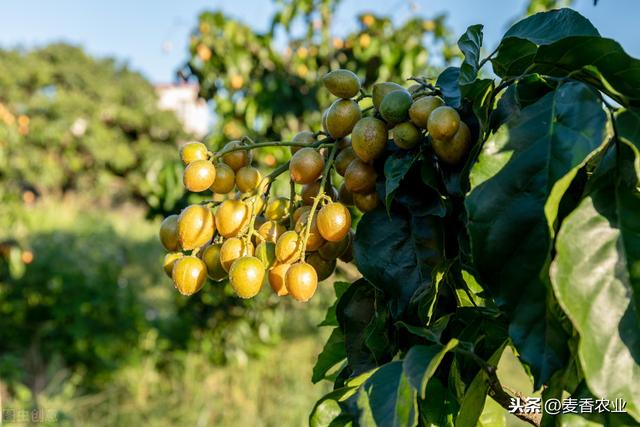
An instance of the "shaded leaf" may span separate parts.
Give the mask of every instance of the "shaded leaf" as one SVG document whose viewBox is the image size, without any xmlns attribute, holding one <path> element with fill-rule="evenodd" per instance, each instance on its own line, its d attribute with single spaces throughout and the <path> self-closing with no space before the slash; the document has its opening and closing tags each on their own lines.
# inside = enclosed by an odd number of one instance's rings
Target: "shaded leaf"
<svg viewBox="0 0 640 427">
<path fill-rule="evenodd" d="M 483 25 L 471 25 L 460 38 L 457 44 L 464 56 L 464 60 L 460 67 L 460 73 L 459 82 L 460 86 L 464 86 L 476 80 L 479 69 L 480 53 L 483 40 Z"/>
<path fill-rule="evenodd" d="M 409 383 L 419 394 L 422 399 L 426 398 L 426 390 L 427 384 L 436 371 L 445 355 L 460 344 L 458 340 L 452 339 L 445 345 L 436 344 L 428 346 L 422 345 L 413 346 L 409 350 L 403 361 L 403 369 L 408 379 Z"/>
<path fill-rule="evenodd" d="M 346 354 L 344 336 L 340 328 L 335 328 L 325 344 L 323 350 L 318 356 L 317 361 L 313 368 L 312 381 L 314 384 L 325 378 L 328 371 L 346 358 Z"/>
<path fill-rule="evenodd" d="M 460 108 L 461 104 L 461 98 L 462 98 L 458 82 L 460 77 L 460 68 L 456 67 L 448 67 L 439 75 L 435 85 L 440 89 L 443 98 L 446 104 L 454 108 Z"/>
<path fill-rule="evenodd" d="M 419 153 L 414 153 L 402 150 L 395 152 L 388 156 L 384 163 L 385 186 L 385 205 L 388 213 L 390 213 L 390 209 L 394 194 L 400 185 L 401 182 L 419 156 Z"/>
<path fill-rule="evenodd" d="M 346 290 L 351 284 L 347 282 L 340 282 L 338 281 L 334 283 L 334 288 L 336 299 L 332 305 L 328 308 L 326 313 L 325 318 L 318 326 L 338 326 L 336 315 L 336 308 L 339 300 Z"/>
</svg>

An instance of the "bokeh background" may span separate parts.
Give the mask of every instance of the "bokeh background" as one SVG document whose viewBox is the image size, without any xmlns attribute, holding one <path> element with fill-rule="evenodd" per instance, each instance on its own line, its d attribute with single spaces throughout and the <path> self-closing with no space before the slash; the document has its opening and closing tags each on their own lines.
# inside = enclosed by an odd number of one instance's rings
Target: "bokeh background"
<svg viewBox="0 0 640 427">
<path fill-rule="evenodd" d="M 332 68 L 345 67 L 357 72 L 368 89 L 375 81 L 403 81 L 414 74 L 435 77 L 439 70 L 460 60 L 456 39 L 470 24 L 485 24 L 485 46 L 494 47 L 507 26 L 523 16 L 554 7 L 572 6 L 593 21 L 605 36 L 617 39 L 632 56 L 640 57 L 640 41 L 635 30 L 640 7 L 636 0 L 560 0 L 356 1 L 352 0 L 122 1 L 99 2 L 26 0 L 0 3 L 0 408 L 18 421 L 33 420 L 33 409 L 46 425 L 304 426 L 313 403 L 328 390 L 329 384 L 310 384 L 312 367 L 327 335 L 318 325 L 334 297 L 332 283 L 355 272 L 343 270 L 322 285 L 316 298 L 304 306 L 266 293 L 249 302 L 234 298 L 228 286 L 209 284 L 192 299 L 179 296 L 160 268 L 163 251 L 156 235 L 161 218 L 199 199 L 183 193 L 177 147 L 188 140 L 204 140 L 213 149 L 244 134 L 258 140 L 289 140 L 298 130 L 318 130 L 322 109 L 328 105 L 329 95 L 318 87 L 317 78 Z M 499 370 L 504 383 L 527 391 L 527 378 L 506 355 Z M 288 150 L 264 148 L 254 159 L 265 170 L 288 158 Z"/>
</svg>

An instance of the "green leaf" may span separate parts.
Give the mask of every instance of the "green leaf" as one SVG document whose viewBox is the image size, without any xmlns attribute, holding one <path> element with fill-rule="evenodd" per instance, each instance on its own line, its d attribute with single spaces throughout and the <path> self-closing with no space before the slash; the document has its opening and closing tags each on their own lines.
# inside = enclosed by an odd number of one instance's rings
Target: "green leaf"
<svg viewBox="0 0 640 427">
<path fill-rule="evenodd" d="M 623 174 L 625 166 L 633 170 L 634 153 L 625 145 L 620 145 L 620 151 L 617 156 L 618 169 L 599 175 L 590 192 L 573 212 L 563 222 L 556 241 L 557 254 L 551 269 L 552 284 L 559 303 L 580 335 L 578 354 L 586 382 L 593 394 L 601 398 L 623 398 L 627 403 L 626 411 L 640 422 L 640 326 L 637 300 L 640 294 L 640 223 L 638 215 L 640 211 L 640 195 L 636 182 L 630 183 Z"/>
<path fill-rule="evenodd" d="M 625 105 L 633 104 L 640 105 L 640 60 L 633 58 L 626 53 L 619 43 L 613 40 L 599 37 L 572 37 L 555 42 L 547 46 L 540 47 L 534 59 L 535 71 L 553 76 L 562 77 L 569 75 L 573 78 L 581 80 L 593 85 Z"/>
<path fill-rule="evenodd" d="M 325 345 L 322 351 L 319 355 L 316 363 L 313 369 L 312 380 L 314 384 L 325 378 L 328 371 L 346 358 L 345 343 L 344 336 L 340 328 L 335 328 L 325 344 Z"/>
<path fill-rule="evenodd" d="M 388 156 L 384 163 L 385 186 L 385 204 L 388 214 L 390 214 L 390 209 L 395 191 L 400 187 L 400 183 L 411 168 L 416 160 L 419 156 L 419 153 L 413 153 L 402 150 L 402 151 L 395 152 Z"/>
<path fill-rule="evenodd" d="M 390 299 L 391 314 L 395 318 L 404 311 L 416 290 L 422 285 L 429 285 L 431 281 L 431 269 L 437 264 L 439 256 L 440 226 L 435 217 L 416 217 L 398 209 L 389 217 L 383 207 L 379 208 L 364 215 L 358 225 L 354 242 L 356 264 L 363 276 Z M 401 283 L 397 278 L 402 278 Z"/>
<path fill-rule="evenodd" d="M 559 201 L 566 187 L 556 183 L 568 181 L 604 143 L 606 135 L 606 117 L 597 94 L 581 82 L 569 82 L 530 105 L 518 111 L 486 141 L 470 176 L 471 190 L 465 201 L 473 260 L 478 279 L 489 288 L 498 305 L 505 309 L 511 318 L 510 332 L 525 362 L 531 366 L 537 387 L 563 364 L 566 348 L 564 333 L 557 328 L 554 313 L 547 313 L 545 281 L 538 278 L 546 267 L 551 247 L 550 231 L 545 214 L 545 205 L 549 198 Z"/>
<path fill-rule="evenodd" d="M 484 407 L 480 416 L 478 420 L 478 427 L 506 427 L 507 423 L 505 409 L 492 399 L 485 399 Z"/>
<path fill-rule="evenodd" d="M 437 78 L 436 85 L 440 90 L 445 103 L 454 108 L 460 108 L 462 96 L 458 82 L 460 77 L 460 68 L 456 67 L 447 67 Z"/>
<path fill-rule="evenodd" d="M 427 384 L 436 371 L 445 355 L 454 348 L 458 346 L 459 342 L 457 339 L 451 339 L 445 346 L 438 344 L 428 346 L 422 345 L 412 346 L 405 357 L 403 364 L 403 369 L 411 385 L 419 394 L 420 398 L 425 399 Z"/>
<path fill-rule="evenodd" d="M 570 9 L 561 9 L 539 13 L 524 19 L 513 25 L 504 36 L 499 46 L 496 56 L 492 60 L 494 72 L 502 78 L 521 75 L 532 63 L 539 46 L 547 45 L 570 36 L 600 36 L 597 30 L 585 17 Z"/>
<path fill-rule="evenodd" d="M 432 377 L 427 386 L 426 393 L 426 399 L 420 399 L 418 402 L 420 409 L 420 416 L 422 423 L 425 427 L 453 427 L 455 415 L 458 411 L 458 404 L 454 396 L 449 389 L 443 386 L 441 382 L 436 377 Z"/>
<path fill-rule="evenodd" d="M 336 315 L 336 307 L 340 298 L 351 284 L 347 282 L 340 282 L 338 281 L 334 283 L 334 288 L 336 299 L 332 305 L 328 308 L 326 313 L 325 318 L 318 326 L 338 326 Z"/>
<path fill-rule="evenodd" d="M 347 386 L 333 391 L 322 397 L 315 405 L 309 417 L 309 423 L 310 427 L 342 427 L 351 426 L 352 422 L 349 416 L 343 413 L 340 403 L 345 401 L 357 392 L 357 387 L 351 386 Z"/>
<path fill-rule="evenodd" d="M 640 177 L 640 109 L 628 109 L 620 112 L 616 115 L 615 120 L 619 139 L 626 144 L 631 149 L 635 156 L 634 166 L 635 168 L 636 176 Z"/>
<path fill-rule="evenodd" d="M 357 404 L 360 411 L 359 425 L 364 426 L 409 427 L 417 425 L 418 419 L 418 411 L 415 391 L 409 384 L 404 374 L 401 361 L 394 361 L 381 367 L 368 379 L 364 382 L 359 391 Z"/>
<path fill-rule="evenodd" d="M 460 67 L 459 85 L 462 86 L 469 84 L 476 80 L 479 69 L 480 53 L 483 40 L 483 25 L 474 25 L 467 28 L 466 32 L 460 37 L 457 44 L 464 56 L 464 60 Z"/>
</svg>

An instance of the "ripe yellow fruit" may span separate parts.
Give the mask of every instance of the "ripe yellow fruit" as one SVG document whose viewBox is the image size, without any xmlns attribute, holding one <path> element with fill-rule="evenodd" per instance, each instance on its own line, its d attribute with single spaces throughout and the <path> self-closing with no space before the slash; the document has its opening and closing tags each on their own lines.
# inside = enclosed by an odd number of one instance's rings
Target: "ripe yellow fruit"
<svg viewBox="0 0 640 427">
<path fill-rule="evenodd" d="M 431 113 L 437 108 L 444 105 L 444 101 L 438 96 L 425 96 L 414 101 L 409 110 L 409 117 L 414 124 L 420 128 L 427 129 L 428 119 Z"/>
<path fill-rule="evenodd" d="M 346 187 L 353 193 L 369 193 L 375 190 L 375 185 L 377 177 L 377 174 L 371 165 L 364 162 L 357 158 L 351 162 L 345 173 L 344 180 Z"/>
<path fill-rule="evenodd" d="M 333 202 L 322 207 L 318 213 L 317 218 L 317 225 L 321 236 L 328 241 L 337 242 L 341 240 L 346 236 L 350 229 L 351 223 L 351 216 L 349 211 L 345 206 L 338 202 Z"/>
<path fill-rule="evenodd" d="M 278 263 L 271 268 L 270 267 L 268 274 L 268 278 L 269 284 L 273 291 L 279 296 L 285 296 L 289 294 L 285 284 L 285 280 L 286 274 L 292 264 L 284 263 Z"/>
<path fill-rule="evenodd" d="M 159 234 L 160 240 L 163 246 L 169 251 L 176 251 L 180 249 L 180 245 L 178 239 L 178 215 L 173 214 L 168 216 L 162 221 Z"/>
<path fill-rule="evenodd" d="M 181 252 L 170 252 L 165 255 L 163 262 L 163 267 L 165 272 L 169 278 L 172 278 L 172 273 L 173 267 L 176 261 L 184 256 L 185 255 Z"/>
<path fill-rule="evenodd" d="M 316 142 L 316 139 L 313 133 L 309 131 L 303 131 L 298 133 L 293 137 L 292 142 L 301 143 L 305 144 L 310 145 Z M 298 151 L 305 147 L 294 146 L 290 146 L 291 155 Z"/>
<path fill-rule="evenodd" d="M 212 244 L 205 247 L 201 254 L 201 258 L 206 266 L 207 271 L 207 275 L 211 280 L 219 281 L 227 277 L 227 272 L 223 267 L 221 261 L 220 256 L 222 244 Z"/>
<path fill-rule="evenodd" d="M 361 211 L 366 213 L 372 211 L 378 206 L 379 202 L 379 198 L 377 192 L 374 192 L 366 194 L 354 194 L 353 197 L 355 206 Z"/>
<path fill-rule="evenodd" d="M 370 162 L 377 158 L 383 153 L 387 143 L 388 135 L 387 127 L 384 122 L 373 117 L 364 117 L 357 123 L 353 129 L 352 136 L 352 145 L 354 153 L 365 162 Z"/>
<path fill-rule="evenodd" d="M 257 232 L 266 241 L 275 243 L 278 239 L 286 230 L 284 226 L 274 221 L 267 221 L 259 227 Z"/>
<path fill-rule="evenodd" d="M 336 171 L 340 176 L 344 176 L 346 169 L 351 162 L 356 156 L 353 148 L 349 146 L 349 147 L 345 148 L 338 153 L 336 157 L 334 162 L 334 166 Z"/>
<path fill-rule="evenodd" d="M 180 149 L 180 156 L 182 161 L 185 166 L 195 161 L 200 160 L 207 160 L 207 147 L 203 144 L 199 142 L 190 142 L 183 145 Z"/>
<path fill-rule="evenodd" d="M 211 211 L 208 207 L 201 205 L 190 205 L 182 211 L 178 219 L 178 223 L 177 227 L 178 233 L 178 240 L 183 250 L 191 250 L 201 246 L 211 241 L 216 230 L 214 217 Z"/>
<path fill-rule="evenodd" d="M 215 213 L 216 223 L 218 231 L 223 237 L 227 238 L 236 236 L 248 226 L 250 219 L 249 207 L 246 204 L 239 200 L 228 199 L 224 201 L 217 209 Z"/>
<path fill-rule="evenodd" d="M 325 241 L 319 231 L 317 223 L 317 215 L 314 215 L 311 224 L 308 238 L 306 247 L 306 251 L 312 252 L 317 250 L 323 245 Z M 297 222 L 295 226 L 295 230 L 300 236 L 305 237 L 305 228 L 311 212 L 310 211 L 306 213 L 303 213 Z"/>
<path fill-rule="evenodd" d="M 235 185 L 235 173 L 232 168 L 225 163 L 220 162 L 215 165 L 216 170 L 216 174 L 215 179 L 213 183 L 210 188 L 214 193 L 221 194 L 226 194 L 232 191 Z"/>
<path fill-rule="evenodd" d="M 439 159 L 448 164 L 455 165 L 459 164 L 463 161 L 470 149 L 471 145 L 471 133 L 468 127 L 464 122 L 460 122 L 458 130 L 454 136 L 449 140 L 442 140 L 432 139 L 432 145 L 433 149 Z"/>
<path fill-rule="evenodd" d="M 296 152 L 291 158 L 289 168 L 291 179 L 298 184 L 308 184 L 317 180 L 320 176 L 325 165 L 324 158 L 315 149 L 305 147 Z"/>
<path fill-rule="evenodd" d="M 322 77 L 322 80 L 325 86 L 334 96 L 347 99 L 354 97 L 359 93 L 361 85 L 360 86 L 360 81 L 356 74 L 348 70 L 342 69 L 329 72 Z"/>
<path fill-rule="evenodd" d="M 290 203 L 288 198 L 284 197 L 279 197 L 271 200 L 267 205 L 264 214 L 268 220 L 277 221 L 281 221 L 285 219 L 289 216 Z"/>
<path fill-rule="evenodd" d="M 256 194 L 254 196 L 247 198 L 244 202 L 247 207 L 248 211 L 250 215 L 248 216 L 253 216 L 258 215 L 261 213 L 265 206 L 264 200 L 261 195 Z"/>
<path fill-rule="evenodd" d="M 263 264 L 258 258 L 251 256 L 245 256 L 234 261 L 229 272 L 229 279 L 232 287 L 239 297 L 245 299 L 253 297 L 258 294 L 262 287 L 265 275 L 265 269 Z"/>
<path fill-rule="evenodd" d="M 249 150 L 236 150 L 228 153 L 222 156 L 222 160 L 235 171 L 237 171 L 241 168 L 250 164 L 252 156 Z M 242 145 L 240 141 L 231 141 L 224 146 L 223 150 L 232 148 L 237 147 Z"/>
<path fill-rule="evenodd" d="M 254 255 L 263 262 L 265 268 L 269 268 L 276 262 L 275 249 L 275 243 L 263 241 L 257 245 Z"/>
<path fill-rule="evenodd" d="M 456 110 L 448 106 L 442 106 L 433 110 L 429 117 L 427 127 L 429 133 L 433 139 L 440 140 L 450 140 L 456 133 L 460 125 L 460 116 Z"/>
<path fill-rule="evenodd" d="M 236 185 L 241 193 L 246 193 L 258 188 L 258 187 L 262 178 L 262 175 L 258 169 L 250 166 L 246 166 L 239 169 L 236 173 L 235 179 Z"/>
<path fill-rule="evenodd" d="M 216 170 L 213 164 L 207 160 L 197 160 L 188 164 L 184 171 L 183 178 L 183 184 L 188 191 L 195 192 L 201 192 L 210 188 L 215 180 L 216 174 Z"/>
<path fill-rule="evenodd" d="M 380 111 L 380 105 L 384 97 L 389 93 L 396 90 L 403 90 L 404 88 L 400 85 L 396 83 L 392 82 L 383 82 L 374 84 L 372 91 L 372 101 L 376 110 Z"/>
<path fill-rule="evenodd" d="M 412 149 L 419 143 L 421 136 L 420 132 L 413 123 L 409 122 L 404 122 L 395 126 L 392 130 L 393 136 L 393 140 L 396 146 L 403 149 Z"/>
<path fill-rule="evenodd" d="M 224 241 L 220 249 L 220 255 L 219 253 L 220 262 L 224 270 L 228 272 L 230 270 L 231 266 L 236 259 L 246 256 L 252 256 L 254 252 L 254 247 L 251 242 L 245 243 L 242 239 L 234 237 Z"/>
<path fill-rule="evenodd" d="M 301 247 L 301 242 L 299 234 L 294 231 L 287 231 L 281 235 L 276 244 L 276 257 L 279 262 L 284 263 L 290 263 L 295 262 L 299 258 L 299 254 Z"/>
<path fill-rule="evenodd" d="M 317 253 L 312 253 L 306 258 L 306 262 L 313 267 L 313 269 L 316 271 L 318 283 L 330 277 L 333 273 L 336 267 L 336 259 L 328 260 L 325 259 Z"/>
<path fill-rule="evenodd" d="M 312 266 L 305 262 L 297 262 L 299 263 L 292 264 L 285 276 L 285 285 L 290 295 L 299 302 L 306 302 L 314 295 L 317 288 L 318 278 L 316 271 Z"/>
<path fill-rule="evenodd" d="M 194 256 L 185 256 L 175 261 L 172 272 L 172 278 L 175 288 L 183 295 L 189 296 L 199 291 L 204 285 L 206 278 L 206 267 L 203 261 Z"/>
<path fill-rule="evenodd" d="M 335 101 L 329 108 L 326 119 L 327 131 L 332 138 L 336 139 L 344 137 L 350 134 L 355 125 L 361 118 L 361 111 L 357 103 L 354 100 L 340 99 Z"/>
</svg>

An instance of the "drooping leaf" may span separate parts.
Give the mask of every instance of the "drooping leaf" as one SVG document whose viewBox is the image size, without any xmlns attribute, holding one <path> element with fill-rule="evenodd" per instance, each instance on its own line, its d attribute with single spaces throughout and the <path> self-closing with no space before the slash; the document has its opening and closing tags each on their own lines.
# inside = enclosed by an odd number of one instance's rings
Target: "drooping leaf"
<svg viewBox="0 0 640 427">
<path fill-rule="evenodd" d="M 630 183 L 624 173 L 624 169 L 633 170 L 634 154 L 626 145 L 619 145 L 618 168 L 598 176 L 590 192 L 575 210 L 563 221 L 556 243 L 557 254 L 551 269 L 551 278 L 558 301 L 580 335 L 578 351 L 582 369 L 588 386 L 592 393 L 599 398 L 620 397 L 627 402 L 626 411 L 640 422 L 640 316 L 637 303 L 640 289 L 640 194 L 637 181 Z"/>
<path fill-rule="evenodd" d="M 559 9 L 533 15 L 518 22 L 511 27 L 504 36 L 500 44 L 496 55 L 492 60 L 494 71 L 497 75 L 503 78 L 521 75 L 532 63 L 539 46 L 547 45 L 570 36 L 590 36 L 599 37 L 599 33 L 588 20 L 578 13 L 570 9 Z"/>
<path fill-rule="evenodd" d="M 358 407 L 360 411 L 359 425 L 366 426 L 412 427 L 418 424 L 418 411 L 415 391 L 409 384 L 404 374 L 401 361 L 394 361 L 381 367 L 369 378 L 363 384 L 358 393 Z"/>
<path fill-rule="evenodd" d="M 316 363 L 313 369 L 312 380 L 314 384 L 325 378 L 328 371 L 346 358 L 344 334 L 340 328 L 334 328 L 323 349 L 319 355 Z"/>
<path fill-rule="evenodd" d="M 475 81 L 479 70 L 480 52 L 483 40 L 483 25 L 471 25 L 459 39 L 457 44 L 464 56 L 464 60 L 460 67 L 459 85 L 462 87 Z"/>
<path fill-rule="evenodd" d="M 384 208 L 380 208 L 365 214 L 359 222 L 354 242 L 355 258 L 360 271 L 368 281 L 383 292 L 390 301 L 391 314 L 395 319 L 405 309 L 415 291 L 421 286 L 431 282 L 431 270 L 438 260 L 439 254 L 440 228 L 436 218 L 411 216 L 402 210 L 393 211 L 389 218 Z"/>
<path fill-rule="evenodd" d="M 446 103 L 447 104 L 454 108 L 460 108 L 461 104 L 461 94 L 458 82 L 460 77 L 460 68 L 456 67 L 448 67 L 439 75 L 435 85 L 440 89 L 443 98 Z"/>
<path fill-rule="evenodd" d="M 404 151 L 399 151 L 391 154 L 385 161 L 384 167 L 385 183 L 385 204 L 388 214 L 390 211 L 391 204 L 395 192 L 399 187 L 401 182 L 419 156 L 419 153 L 415 153 Z"/>
<path fill-rule="evenodd" d="M 445 355 L 454 348 L 458 346 L 459 342 L 457 339 L 451 339 L 445 346 L 438 344 L 428 346 L 424 345 L 419 345 L 411 347 L 404 359 L 403 364 L 403 370 L 408 379 L 409 383 L 419 394 L 420 398 L 426 399 L 426 390 L 428 382 L 435 373 Z"/>
</svg>

